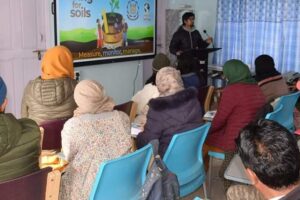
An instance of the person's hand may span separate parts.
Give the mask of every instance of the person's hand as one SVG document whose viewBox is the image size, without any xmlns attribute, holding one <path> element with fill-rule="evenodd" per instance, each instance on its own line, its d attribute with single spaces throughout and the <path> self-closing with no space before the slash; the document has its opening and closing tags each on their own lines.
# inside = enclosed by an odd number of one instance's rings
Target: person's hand
<svg viewBox="0 0 300 200">
<path fill-rule="evenodd" d="M 182 54 L 182 51 L 180 50 L 176 52 L 176 55 L 179 56 Z"/>
<path fill-rule="evenodd" d="M 213 42 L 213 38 L 212 37 L 208 37 L 205 41 L 206 43 L 211 44 Z"/>
</svg>

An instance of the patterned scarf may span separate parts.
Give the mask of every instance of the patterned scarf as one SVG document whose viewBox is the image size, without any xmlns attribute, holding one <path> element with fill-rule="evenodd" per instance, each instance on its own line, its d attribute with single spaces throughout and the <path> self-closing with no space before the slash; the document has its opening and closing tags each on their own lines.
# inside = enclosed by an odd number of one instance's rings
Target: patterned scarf
<svg viewBox="0 0 300 200">
<path fill-rule="evenodd" d="M 157 72 L 156 79 L 156 85 L 160 94 L 160 97 L 172 95 L 184 89 L 183 84 L 183 82 L 179 71 L 172 67 L 164 67 Z"/>
</svg>

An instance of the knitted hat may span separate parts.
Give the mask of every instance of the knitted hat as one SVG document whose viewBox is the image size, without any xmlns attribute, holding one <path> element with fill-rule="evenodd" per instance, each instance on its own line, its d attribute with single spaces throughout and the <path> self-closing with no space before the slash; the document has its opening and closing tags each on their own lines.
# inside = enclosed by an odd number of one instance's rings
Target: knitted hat
<svg viewBox="0 0 300 200">
<path fill-rule="evenodd" d="M 255 79 L 259 82 L 265 79 L 275 76 L 280 75 L 280 73 L 275 69 L 275 65 L 274 61 L 272 57 L 268 55 L 259 55 L 255 60 L 255 69 L 256 75 Z"/>
<path fill-rule="evenodd" d="M 5 83 L 1 77 L 0 78 L 0 104 L 1 106 L 4 101 L 6 97 L 7 93 L 7 88 Z"/>
<path fill-rule="evenodd" d="M 160 70 L 162 68 L 170 65 L 170 61 L 168 57 L 164 54 L 162 53 L 158 53 L 160 54 L 157 54 L 154 58 L 152 65 L 152 67 L 153 71 L 157 71 L 156 72 Z"/>
</svg>

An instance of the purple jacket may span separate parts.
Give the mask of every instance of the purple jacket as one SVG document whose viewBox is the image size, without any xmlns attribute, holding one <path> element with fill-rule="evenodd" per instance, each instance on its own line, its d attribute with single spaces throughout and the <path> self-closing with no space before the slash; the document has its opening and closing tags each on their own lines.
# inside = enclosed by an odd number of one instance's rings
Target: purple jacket
<svg viewBox="0 0 300 200">
<path fill-rule="evenodd" d="M 159 97 L 155 99 L 150 100 L 149 105 L 149 110 L 147 116 L 147 121 L 144 128 L 144 131 L 138 135 L 137 140 L 137 147 L 140 148 L 148 144 L 151 140 L 155 139 L 159 139 L 160 144 L 159 149 L 159 154 L 163 157 L 164 154 L 172 138 L 176 133 L 180 133 L 185 131 L 190 130 L 202 124 L 202 109 L 197 98 L 197 90 L 194 88 L 189 88 L 176 93 L 174 95 L 163 97 Z"/>
</svg>

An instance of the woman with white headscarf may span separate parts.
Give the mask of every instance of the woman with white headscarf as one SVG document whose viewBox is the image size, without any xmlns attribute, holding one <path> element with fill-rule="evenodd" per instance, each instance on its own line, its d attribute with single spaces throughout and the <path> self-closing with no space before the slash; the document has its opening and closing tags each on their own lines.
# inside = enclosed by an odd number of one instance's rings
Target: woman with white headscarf
<svg viewBox="0 0 300 200">
<path fill-rule="evenodd" d="M 144 128 L 144 131 L 139 134 L 137 138 L 137 145 L 139 149 L 144 146 L 154 139 L 159 139 L 160 144 L 159 147 L 159 154 L 163 157 L 164 154 L 174 134 L 193 129 L 202 123 L 202 110 L 197 97 L 197 90 L 193 88 L 184 89 L 182 79 L 179 71 L 172 67 L 164 67 L 157 72 L 156 79 L 156 85 L 160 94 L 158 98 L 151 99 L 149 103 L 149 110 L 147 116 L 147 121 Z"/>
<path fill-rule="evenodd" d="M 74 93 L 74 98 L 78 107 L 74 112 L 74 116 L 65 123 L 62 133 L 62 146 L 63 152 L 69 164 L 64 175 L 62 176 L 62 180 L 60 192 L 60 200 L 88 199 L 92 186 L 100 165 L 104 161 L 114 159 L 130 152 L 131 147 L 130 124 L 128 116 L 122 112 L 113 110 L 115 105 L 111 97 L 105 95 L 104 87 L 95 81 L 87 80 L 82 80 L 76 87 Z"/>
</svg>

